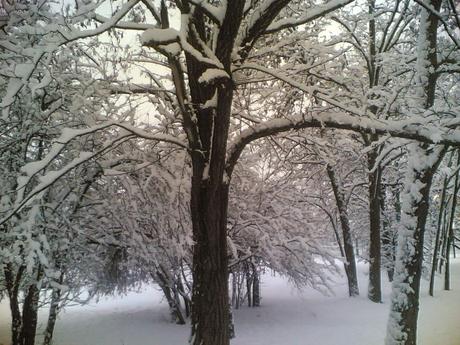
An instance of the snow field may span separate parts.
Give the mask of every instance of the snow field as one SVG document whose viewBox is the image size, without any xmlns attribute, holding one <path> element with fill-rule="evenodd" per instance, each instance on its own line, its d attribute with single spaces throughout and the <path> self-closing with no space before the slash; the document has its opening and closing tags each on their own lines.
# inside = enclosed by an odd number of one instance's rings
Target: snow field
<svg viewBox="0 0 460 345">
<path fill-rule="evenodd" d="M 337 282 L 333 288 L 336 296 L 324 296 L 309 288 L 300 292 L 291 286 L 285 279 L 267 274 L 263 276 L 262 287 L 262 306 L 258 308 L 243 307 L 234 311 L 237 336 L 232 341 L 232 345 L 382 345 L 388 316 L 390 285 L 387 281 L 384 285 L 384 304 L 376 304 L 367 300 L 366 296 L 367 285 L 366 266 L 359 264 L 361 297 L 352 299 L 348 297 L 346 282 L 342 279 L 336 278 Z M 60 315 L 55 333 L 54 345 L 186 345 L 189 334 L 189 326 L 181 326 L 170 323 L 167 305 L 160 293 L 155 287 L 147 287 L 139 293 L 131 292 L 127 296 L 105 298 L 87 305 L 69 307 Z M 419 345 L 460 345 L 460 259 L 454 259 L 452 263 L 452 291 L 442 291 L 441 278 L 436 281 L 437 290 L 434 298 L 428 297 L 426 281 L 422 283 L 421 309 L 419 319 Z M 9 319 L 7 302 L 3 301 L 0 305 L 0 344 L 7 345 L 9 341 Z M 43 325 L 46 314 L 42 312 L 40 321 Z"/>
</svg>

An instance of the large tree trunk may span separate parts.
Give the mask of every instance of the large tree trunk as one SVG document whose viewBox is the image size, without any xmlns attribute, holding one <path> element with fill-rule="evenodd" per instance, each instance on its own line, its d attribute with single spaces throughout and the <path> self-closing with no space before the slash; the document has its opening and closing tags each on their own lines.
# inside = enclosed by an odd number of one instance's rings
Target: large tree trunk
<svg viewBox="0 0 460 345">
<path fill-rule="evenodd" d="M 200 82 L 200 78 L 209 67 L 193 55 L 186 52 L 186 59 L 190 93 L 193 106 L 192 114 L 184 114 L 184 126 L 190 142 L 193 173 L 191 184 L 191 213 L 194 243 L 193 252 L 193 275 L 192 312 L 191 316 L 192 326 L 191 345 L 229 345 L 231 324 L 229 314 L 227 232 L 227 216 L 230 176 L 224 176 L 226 165 L 226 153 L 234 86 L 230 78 L 220 78 L 209 83 Z M 245 1 L 240 0 L 232 2 L 223 20 L 216 42 L 216 55 L 227 74 L 231 75 L 231 58 L 234 44 L 241 22 Z M 189 33 L 189 41 L 196 49 L 203 51 L 202 41 L 209 35 L 204 26 L 203 14 L 199 8 L 194 9 L 193 18 L 195 26 Z M 202 106 L 215 97 L 217 104 L 210 107 Z"/>
<path fill-rule="evenodd" d="M 429 207 L 429 194 L 433 176 L 445 152 L 445 148 L 433 147 L 424 144 L 414 143 L 409 146 L 408 153 L 409 159 L 407 169 L 402 210 L 401 228 L 399 232 L 397 257 L 395 269 L 395 277 L 392 288 L 391 309 L 387 330 L 386 345 L 416 345 L 417 333 L 417 322 L 419 307 L 419 294 L 422 264 L 425 226 Z M 433 73 L 437 60 L 437 29 L 438 21 L 437 17 L 426 10 L 421 9 L 420 28 L 417 46 L 417 68 L 415 80 L 415 97 L 418 103 L 414 105 L 414 112 L 423 117 L 424 110 L 430 109 L 434 105 L 437 74 Z M 441 5 L 441 0 L 432 0 L 427 4 L 438 11 Z"/>
<path fill-rule="evenodd" d="M 411 172 L 407 178 L 404 194 L 409 195 L 403 203 L 403 210 L 401 228 L 399 232 L 397 258 L 395 268 L 395 275 L 392 288 L 391 309 L 387 332 L 386 345 L 416 345 L 417 325 L 419 306 L 419 295 L 423 255 L 423 248 L 425 228 L 429 205 L 429 194 L 433 176 L 445 150 L 438 148 L 431 152 L 424 146 L 417 144 L 413 144 L 409 154 L 413 160 L 413 165 L 408 168 Z M 426 161 L 437 162 L 426 170 Z M 416 194 L 413 186 L 419 186 Z"/>
<path fill-rule="evenodd" d="M 339 211 L 339 216 L 343 233 L 344 249 L 346 261 L 344 264 L 345 270 L 347 277 L 349 292 L 349 296 L 352 297 L 359 295 L 359 290 L 357 276 L 356 263 L 352 237 L 344 191 L 339 180 L 337 178 L 334 170 L 328 163 L 326 168 L 332 187 L 336 201 L 336 204 Z"/>
<path fill-rule="evenodd" d="M 227 216 L 229 185 L 228 179 L 224 181 L 225 160 L 228 131 L 233 93 L 232 83 L 225 82 L 209 90 L 199 90 L 198 85 L 193 85 L 193 78 L 191 81 L 192 99 L 196 99 L 196 104 L 204 104 L 206 100 L 211 98 L 215 89 L 218 95 L 218 103 L 215 109 L 196 110 L 198 121 L 200 141 L 203 151 L 192 152 L 193 172 L 191 194 L 191 211 L 194 241 L 193 258 L 192 328 L 192 335 L 191 344 L 196 345 L 229 345 L 230 334 L 228 279 L 227 232 Z M 189 73 L 193 74 L 195 83 L 204 70 L 202 66 L 194 66 L 198 69 L 189 68 Z M 194 65 L 189 62 L 188 66 Z"/>
<path fill-rule="evenodd" d="M 228 194 L 228 186 L 222 183 L 214 188 L 201 188 L 202 183 L 200 175 L 198 182 L 195 177 L 192 192 L 192 213 L 195 243 L 193 257 L 193 284 L 192 307 L 192 345 L 228 345 L 230 336 L 228 327 L 229 323 L 229 307 L 226 232 L 226 217 Z"/>
<path fill-rule="evenodd" d="M 37 328 L 38 318 L 39 288 L 38 290 L 36 283 L 32 283 L 28 288 L 23 302 L 22 321 L 21 345 L 35 345 L 35 340 Z M 39 264 L 36 280 L 37 278 L 37 283 L 41 278 L 43 273 L 40 265 Z"/>
</svg>

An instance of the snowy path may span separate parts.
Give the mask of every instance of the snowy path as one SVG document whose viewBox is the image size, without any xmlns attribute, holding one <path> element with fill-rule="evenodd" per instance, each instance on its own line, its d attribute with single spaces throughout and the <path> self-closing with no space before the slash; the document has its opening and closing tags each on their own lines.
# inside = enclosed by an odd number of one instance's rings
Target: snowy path
<svg viewBox="0 0 460 345">
<path fill-rule="evenodd" d="M 361 272 L 360 279 L 362 297 L 351 299 L 347 297 L 345 282 L 338 284 L 334 287 L 337 296 L 326 297 L 310 289 L 300 293 L 280 278 L 265 275 L 262 288 L 263 307 L 252 309 L 244 307 L 234 312 L 237 336 L 231 345 L 383 345 L 385 329 L 389 305 L 388 301 L 389 285 L 385 286 L 385 304 L 373 304 L 364 298 L 366 287 L 366 277 Z M 179 326 L 169 323 L 167 306 L 161 299 L 159 292 L 153 288 L 148 288 L 139 294 L 131 293 L 127 297 L 106 299 L 97 304 L 68 308 L 61 316 L 57 324 L 55 345 L 186 345 L 189 332 L 188 326 Z M 426 281 L 423 285 L 419 329 L 419 345 L 460 345 L 460 259 L 455 259 L 452 268 L 452 283 L 453 291 L 440 291 L 440 278 L 437 282 L 438 290 L 434 299 L 427 296 Z M 3 301 L 0 305 L 0 344 L 8 345 L 9 328 L 7 316 L 7 305 Z"/>
</svg>

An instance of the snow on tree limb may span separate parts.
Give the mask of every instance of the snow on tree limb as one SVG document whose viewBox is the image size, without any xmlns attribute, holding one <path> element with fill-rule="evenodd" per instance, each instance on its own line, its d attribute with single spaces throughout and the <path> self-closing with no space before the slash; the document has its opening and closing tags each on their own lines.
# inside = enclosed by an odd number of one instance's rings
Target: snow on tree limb
<svg viewBox="0 0 460 345">
<path fill-rule="evenodd" d="M 442 24 L 444 29 L 454 44 L 456 45 L 457 49 L 460 49 L 460 39 L 456 36 L 455 31 L 458 31 L 460 29 L 460 25 L 458 15 L 455 11 L 454 15 L 456 19 L 457 28 L 452 29 L 450 24 L 445 20 L 445 15 L 442 14 L 434 8 L 431 4 L 427 4 L 425 1 L 419 0 L 413 0 L 421 6 L 426 10 L 435 15 Z M 453 5 L 451 10 L 456 11 L 455 5 L 454 7 Z"/>
<path fill-rule="evenodd" d="M 287 6 L 290 0 L 265 0 L 259 4 L 259 5 L 252 13 L 248 21 L 248 25 L 243 34 L 239 39 L 239 45 L 242 49 L 240 55 L 245 58 L 255 42 L 265 31 L 266 29 L 284 7 Z"/>
<path fill-rule="evenodd" d="M 224 16 L 226 12 L 226 2 L 224 2 L 224 5 L 220 5 L 219 7 L 213 5 L 204 0 L 189 0 L 189 2 L 203 10 L 204 13 L 215 23 L 219 25 L 221 25 L 224 19 Z"/>
<path fill-rule="evenodd" d="M 21 171 L 26 175 L 18 176 L 18 195 L 13 209 L 7 216 L 0 220 L 0 225 L 7 221 L 15 214 L 30 202 L 31 199 L 38 195 L 57 180 L 71 171 L 76 167 L 118 146 L 127 140 L 135 138 L 140 138 L 173 143 L 183 148 L 188 148 L 185 143 L 172 136 L 161 133 L 153 134 L 128 124 L 119 123 L 111 121 L 103 123 L 103 124 L 83 129 L 75 129 L 67 128 L 63 130 L 61 135 L 50 149 L 48 153 L 42 160 L 30 162 L 22 167 Z M 43 176 L 39 177 L 40 183 L 25 195 L 26 186 L 30 183 L 32 179 L 47 168 L 53 162 L 57 159 L 70 142 L 80 137 L 106 129 L 112 127 L 118 127 L 124 130 L 119 136 L 105 143 L 103 148 L 93 152 L 81 152 L 79 156 L 68 163 L 58 171 L 49 171 Z"/>
<path fill-rule="evenodd" d="M 369 118 L 352 116 L 345 113 L 326 112 L 322 112 L 317 114 L 312 113 L 296 117 L 291 119 L 285 118 L 269 120 L 242 131 L 233 141 L 229 146 L 227 157 L 227 172 L 231 172 L 245 146 L 251 142 L 260 138 L 280 133 L 286 131 L 307 128 L 331 128 L 349 130 L 365 133 L 376 133 L 382 135 L 388 135 L 401 138 L 416 140 L 420 142 L 441 144 L 445 145 L 460 146 L 460 131 L 451 129 L 444 127 L 439 127 L 429 123 L 423 124 L 417 122 L 413 122 L 411 119 L 395 121 L 389 120 L 381 120 L 377 121 Z"/>
<path fill-rule="evenodd" d="M 172 28 L 160 29 L 156 28 L 152 28 L 147 30 L 141 34 L 141 43 L 146 46 L 151 47 L 155 47 L 159 45 L 167 45 L 173 43 L 179 42 L 180 38 L 180 32 Z"/>
<path fill-rule="evenodd" d="M 72 29 L 69 31 L 60 29 L 59 31 L 68 43 L 69 42 L 84 38 L 96 36 L 109 30 L 116 26 L 122 19 L 140 0 L 129 0 L 127 3 L 123 4 L 119 10 L 108 20 L 95 29 L 81 30 Z"/>
<path fill-rule="evenodd" d="M 135 30 L 143 30 L 154 29 L 155 27 L 154 25 L 141 23 L 122 21 L 117 22 L 113 27 L 120 28 L 118 29 Z M 94 17 L 95 21 L 96 21 L 103 24 L 109 22 L 110 20 L 111 19 L 98 14 L 97 13 Z"/>
<path fill-rule="evenodd" d="M 288 28 L 292 28 L 309 22 L 322 17 L 329 13 L 338 9 L 354 1 L 355 0 L 332 0 L 323 5 L 316 6 L 311 9 L 307 10 L 307 12 L 296 18 L 285 18 L 275 21 L 271 24 L 268 27 L 265 31 L 265 34 L 269 34 Z"/>
</svg>

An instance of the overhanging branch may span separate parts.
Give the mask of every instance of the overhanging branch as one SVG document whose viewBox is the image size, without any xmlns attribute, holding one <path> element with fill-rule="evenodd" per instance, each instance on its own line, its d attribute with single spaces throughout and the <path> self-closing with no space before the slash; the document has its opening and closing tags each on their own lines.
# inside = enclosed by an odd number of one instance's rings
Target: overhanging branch
<svg viewBox="0 0 460 345">
<path fill-rule="evenodd" d="M 320 114 L 309 114 L 299 117 L 288 119 L 276 119 L 265 122 L 244 130 L 229 146 L 227 155 L 226 170 L 228 176 L 231 176 L 233 169 L 246 145 L 258 139 L 291 130 L 298 130 L 308 128 L 329 128 L 356 131 L 355 132 L 385 135 L 432 144 L 439 144 L 460 147 L 460 131 L 444 127 L 435 126 L 429 123 L 425 124 L 411 122 L 410 120 L 402 120 L 398 121 L 382 120 L 377 121 L 369 118 L 353 116 L 343 113 L 322 113 Z"/>
</svg>

